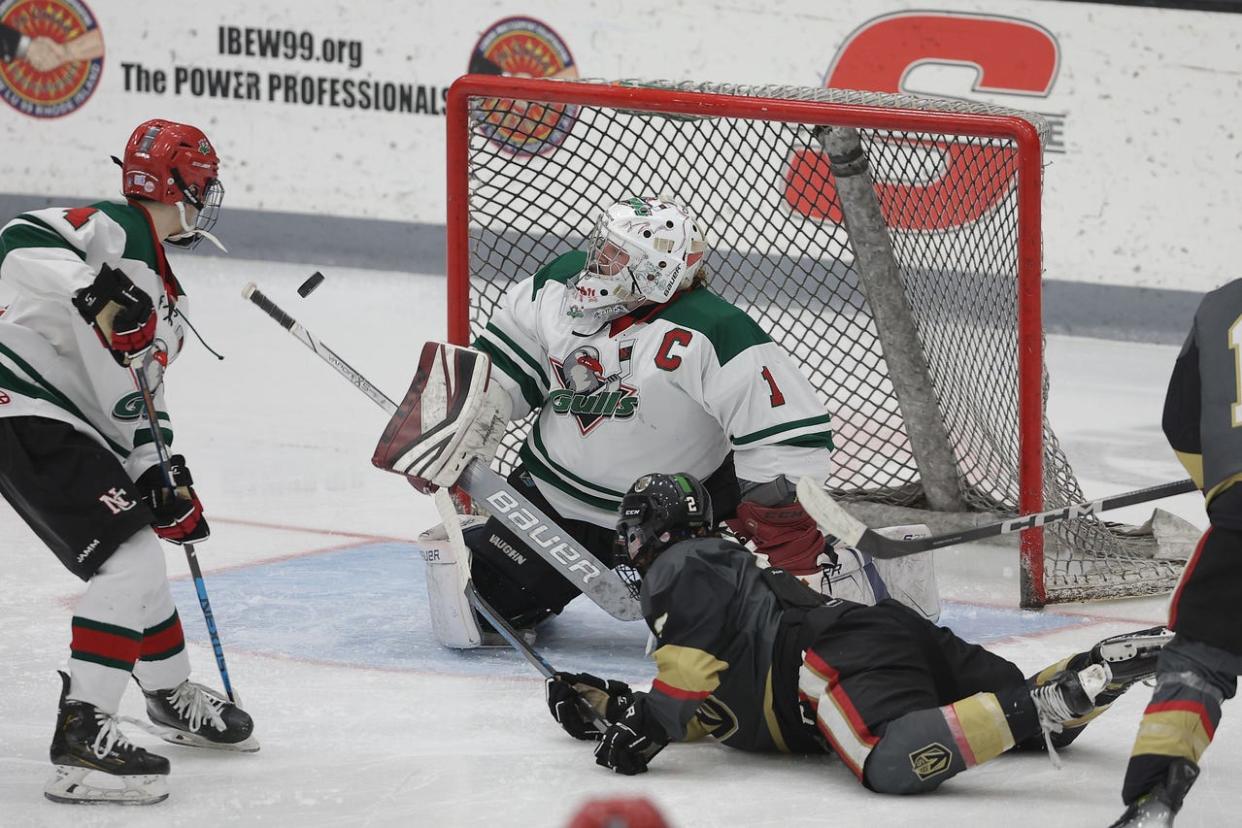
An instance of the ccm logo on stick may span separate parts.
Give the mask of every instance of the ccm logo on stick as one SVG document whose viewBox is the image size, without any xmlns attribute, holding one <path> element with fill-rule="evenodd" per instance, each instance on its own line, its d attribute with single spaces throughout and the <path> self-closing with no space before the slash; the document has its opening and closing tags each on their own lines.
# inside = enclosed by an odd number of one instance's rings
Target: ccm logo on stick
<svg viewBox="0 0 1242 828">
<path fill-rule="evenodd" d="M 598 568 L 588 561 L 581 559 L 581 555 L 567 544 L 553 529 L 537 518 L 508 493 L 501 491 L 488 496 L 485 500 L 495 509 L 494 513 L 502 516 L 520 531 L 528 541 L 548 551 L 550 555 L 573 572 L 581 573 L 583 584 L 601 574 Z"/>
</svg>

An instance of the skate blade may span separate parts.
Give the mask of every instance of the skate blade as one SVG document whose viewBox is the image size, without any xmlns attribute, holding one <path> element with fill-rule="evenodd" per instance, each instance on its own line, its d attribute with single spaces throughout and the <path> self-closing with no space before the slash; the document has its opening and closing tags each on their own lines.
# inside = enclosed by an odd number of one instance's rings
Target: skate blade
<svg viewBox="0 0 1242 828">
<path fill-rule="evenodd" d="M 86 768 L 64 765 L 55 765 L 55 777 L 45 785 L 44 795 L 48 800 L 59 803 L 88 805 L 105 804 L 140 806 L 156 804 L 168 799 L 167 777 L 163 775 L 112 775 Z M 113 784 L 109 785 L 100 784 L 106 780 Z"/>
<path fill-rule="evenodd" d="M 237 743 L 222 743 L 209 740 L 199 735 L 166 727 L 127 716 L 119 716 L 119 720 L 127 724 L 131 724 L 171 744 L 192 747 L 232 752 L 254 753 L 260 750 L 260 745 L 253 735 Z"/>
<path fill-rule="evenodd" d="M 1162 649 L 1173 640 L 1174 632 L 1166 631 L 1162 633 L 1125 638 L 1115 641 L 1105 641 L 1100 648 L 1100 657 L 1107 662 L 1121 662 L 1153 653 Z"/>
</svg>

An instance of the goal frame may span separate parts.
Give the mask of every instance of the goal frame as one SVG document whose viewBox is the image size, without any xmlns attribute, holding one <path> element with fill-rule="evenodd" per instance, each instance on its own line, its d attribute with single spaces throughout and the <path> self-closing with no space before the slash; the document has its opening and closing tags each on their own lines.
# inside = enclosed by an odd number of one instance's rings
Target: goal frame
<svg viewBox="0 0 1242 828">
<path fill-rule="evenodd" d="M 454 81 L 446 96 L 446 161 L 447 207 L 446 226 L 447 332 L 450 343 L 470 344 L 469 200 L 470 99 L 494 97 L 553 104 L 579 104 L 673 115 L 736 118 L 863 129 L 916 130 L 952 136 L 1011 140 L 1017 152 L 1017 329 L 1019 484 L 1019 510 L 1026 515 L 1043 510 L 1043 411 L 1042 240 L 1042 148 L 1038 130 L 1028 121 L 1012 115 L 931 111 L 919 109 L 777 99 L 625 85 L 467 74 Z M 1042 607 L 1046 602 L 1043 529 L 1035 526 L 1022 532 L 1020 546 L 1020 592 L 1023 607 Z"/>
</svg>

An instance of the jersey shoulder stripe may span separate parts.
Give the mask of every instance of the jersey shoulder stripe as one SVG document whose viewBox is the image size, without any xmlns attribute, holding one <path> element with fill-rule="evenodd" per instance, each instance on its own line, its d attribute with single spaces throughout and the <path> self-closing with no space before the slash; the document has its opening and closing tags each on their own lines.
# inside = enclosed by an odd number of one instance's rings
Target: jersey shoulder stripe
<svg viewBox="0 0 1242 828">
<path fill-rule="evenodd" d="M 86 255 L 62 236 L 37 218 L 23 213 L 0 231 L 0 262 L 10 252 L 25 248 L 59 248 L 70 252 L 84 261 Z"/>
<path fill-rule="evenodd" d="M 815 416 L 778 424 L 744 435 L 733 437 L 731 441 L 734 446 L 744 446 L 763 441 L 775 436 L 782 435 L 782 439 L 773 442 L 779 444 L 806 447 L 815 447 L 832 448 L 832 431 L 828 428 L 831 417 L 827 414 Z"/>
<path fill-rule="evenodd" d="M 661 319 L 670 323 L 692 329 L 705 335 L 714 348 L 719 364 L 723 366 L 749 348 L 771 342 L 771 337 L 745 312 L 705 287 L 684 291 L 676 299 L 665 306 L 648 320 Z"/>
<path fill-rule="evenodd" d="M 472 343 L 474 348 L 488 355 L 494 367 L 502 372 L 517 384 L 527 404 L 536 409 L 544 403 L 545 391 L 533 377 L 497 345 L 488 339 L 485 332 Z"/>
<path fill-rule="evenodd" d="M 536 298 L 540 291 L 550 282 L 563 284 L 583 270 L 586 262 L 586 252 L 574 250 L 563 254 L 542 267 L 534 276 L 532 282 L 532 300 Z"/>
</svg>

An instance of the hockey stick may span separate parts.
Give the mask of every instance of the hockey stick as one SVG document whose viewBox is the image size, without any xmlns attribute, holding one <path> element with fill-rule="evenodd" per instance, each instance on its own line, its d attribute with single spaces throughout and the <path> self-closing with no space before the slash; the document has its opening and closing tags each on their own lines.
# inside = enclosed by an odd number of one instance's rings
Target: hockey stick
<svg viewBox="0 0 1242 828">
<path fill-rule="evenodd" d="M 193 544 L 184 542 L 183 547 L 204 618 L 225 692 L 230 702 L 240 707 L 241 703 L 231 684 L 226 662 L 204 581 Z M 166 485 L 172 490 L 176 489 L 171 472 L 171 461 L 158 424 L 158 414 L 153 396 L 147 378 L 147 368 L 154 360 L 152 355 L 138 370 L 131 369 L 144 403 L 149 427 L 161 471 Z"/>
<path fill-rule="evenodd" d="M 514 628 L 481 597 L 474 586 L 470 580 L 464 589 L 468 601 L 483 618 L 546 679 L 553 679 L 556 675 L 556 671 L 534 648 L 530 646 Z M 586 715 L 600 733 L 605 733 L 609 727 L 608 723 L 588 701 L 578 696 L 579 711 Z"/>
<path fill-rule="evenodd" d="M 642 619 L 641 607 L 618 576 L 513 487 L 500 475 L 478 460 L 473 460 L 463 471 L 456 485 L 477 501 L 486 502 L 492 511 L 536 553 L 610 615 L 620 620 L 630 621 Z M 357 388 L 392 417 L 399 407 L 387 396 L 250 283 L 241 294 L 253 303 L 349 380 Z"/>
<path fill-rule="evenodd" d="M 824 531 L 860 551 L 881 559 L 889 559 L 1021 531 L 1059 521 L 1089 516 L 1101 512 L 1195 491 L 1198 486 L 1189 479 L 1162 484 L 1092 501 L 1077 503 L 1044 512 L 1021 516 L 958 532 L 909 540 L 890 539 L 869 528 L 849 513 L 808 476 L 798 482 L 798 500 Z"/>
</svg>

